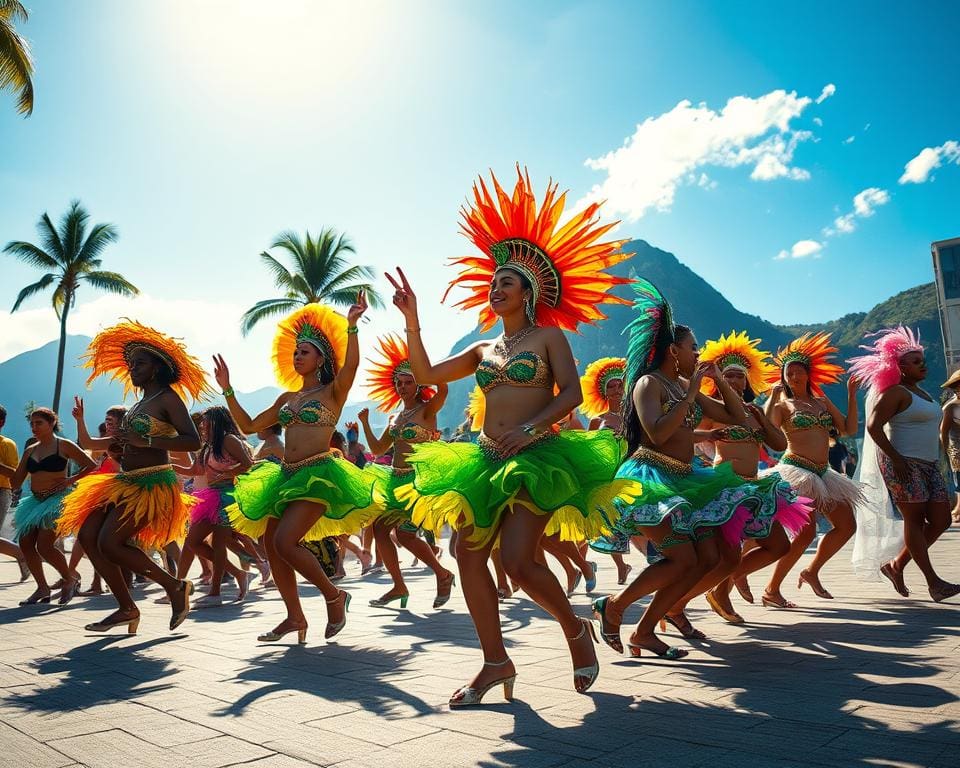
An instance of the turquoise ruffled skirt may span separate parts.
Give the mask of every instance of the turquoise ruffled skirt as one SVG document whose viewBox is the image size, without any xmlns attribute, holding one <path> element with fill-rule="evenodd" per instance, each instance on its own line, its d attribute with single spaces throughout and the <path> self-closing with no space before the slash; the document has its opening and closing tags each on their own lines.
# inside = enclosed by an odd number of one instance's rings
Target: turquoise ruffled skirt
<svg viewBox="0 0 960 768">
<path fill-rule="evenodd" d="M 63 508 L 63 501 L 72 489 L 65 489 L 47 496 L 39 498 L 32 493 L 24 493 L 15 509 L 14 523 L 14 537 L 17 541 L 22 536 L 36 529 L 55 529 Z"/>
</svg>

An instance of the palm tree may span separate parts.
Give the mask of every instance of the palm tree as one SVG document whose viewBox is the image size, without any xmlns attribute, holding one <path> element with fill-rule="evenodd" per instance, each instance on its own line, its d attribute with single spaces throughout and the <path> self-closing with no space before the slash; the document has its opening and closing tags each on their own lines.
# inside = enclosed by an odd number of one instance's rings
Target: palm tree
<svg viewBox="0 0 960 768">
<path fill-rule="evenodd" d="M 118 232 L 114 225 L 106 223 L 95 224 L 87 235 L 89 215 L 78 200 L 74 200 L 56 228 L 47 213 L 43 214 L 37 225 L 42 247 L 23 241 L 11 241 L 3 248 L 4 252 L 46 272 L 38 281 L 21 289 L 12 310 L 17 311 L 25 300 L 53 286 L 52 304 L 60 323 L 60 332 L 56 380 L 52 408 L 58 410 L 62 384 L 68 315 L 76 300 L 76 293 L 82 281 L 98 289 L 125 296 L 136 296 L 140 291 L 119 273 L 101 270 L 100 255 L 107 246 L 118 239 Z"/>
<path fill-rule="evenodd" d="M 19 0 L 0 0 L 0 89 L 11 88 L 18 91 L 17 111 L 27 117 L 32 113 L 34 104 L 34 94 L 32 81 L 33 63 L 28 42 L 15 31 L 14 22 L 18 21 L 27 22 L 28 12 Z"/>
<path fill-rule="evenodd" d="M 266 251 L 261 253 L 261 259 L 273 273 L 276 287 L 284 293 L 282 297 L 259 301 L 242 315 L 241 329 L 246 336 L 261 319 L 287 313 L 306 304 L 322 302 L 345 307 L 354 303 L 359 290 L 365 290 L 371 306 L 383 307 L 382 299 L 369 282 L 375 277 L 372 268 L 367 266 L 348 266 L 346 255 L 355 253 L 354 247 L 347 236 L 326 227 L 315 240 L 307 231 L 305 240 L 291 230 L 280 234 L 270 247 L 284 249 L 294 260 L 294 270 L 290 270 Z"/>
</svg>

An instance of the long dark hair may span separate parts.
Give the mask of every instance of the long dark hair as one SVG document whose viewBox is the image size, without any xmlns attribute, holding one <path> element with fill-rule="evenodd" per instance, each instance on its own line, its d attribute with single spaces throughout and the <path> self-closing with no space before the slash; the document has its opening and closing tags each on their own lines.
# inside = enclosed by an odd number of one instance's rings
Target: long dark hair
<svg viewBox="0 0 960 768">
<path fill-rule="evenodd" d="M 217 460 L 224 460 L 223 447 L 227 434 L 242 438 L 239 428 L 226 407 L 220 406 L 212 406 L 203 411 L 203 417 L 208 426 L 207 441 L 203 449 L 210 451 Z"/>
<path fill-rule="evenodd" d="M 692 334 L 692 330 L 687 326 L 680 324 L 674 325 L 672 333 L 670 328 L 663 324 L 659 329 L 653 345 L 653 352 L 649 361 L 639 373 L 637 380 L 630 383 L 629 388 L 625 390 L 624 401 L 621 407 L 621 416 L 624 426 L 624 435 L 628 445 L 628 454 L 632 454 L 641 444 L 645 433 L 641 423 L 634 403 L 633 390 L 639 378 L 658 369 L 664 361 L 670 345 L 679 343 Z"/>
<path fill-rule="evenodd" d="M 812 396 L 812 392 L 810 384 L 810 374 L 811 372 L 810 365 L 800 360 L 795 360 L 782 367 L 780 381 L 787 398 L 791 399 L 794 398 L 794 394 L 792 390 L 786 382 L 785 373 L 786 369 L 789 365 L 796 364 L 801 366 L 806 371 L 807 375 L 806 394 L 808 397 Z"/>
<path fill-rule="evenodd" d="M 155 362 L 157 369 L 155 380 L 160 386 L 169 386 L 177 381 L 177 376 L 173 368 L 161 357 L 145 347 L 143 350 Z"/>
</svg>

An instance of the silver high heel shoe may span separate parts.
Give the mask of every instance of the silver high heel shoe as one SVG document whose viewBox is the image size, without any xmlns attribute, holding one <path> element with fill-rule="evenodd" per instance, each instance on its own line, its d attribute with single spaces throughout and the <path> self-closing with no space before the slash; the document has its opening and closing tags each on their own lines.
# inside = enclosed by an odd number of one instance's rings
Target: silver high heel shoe
<svg viewBox="0 0 960 768">
<path fill-rule="evenodd" d="M 324 637 L 329 640 L 339 633 L 346 626 L 348 613 L 351 600 L 351 595 L 343 590 L 341 590 L 337 598 L 325 601 L 328 605 L 336 603 L 340 598 L 341 594 L 344 599 L 344 617 L 342 621 L 335 623 L 328 622 L 325 632 Z"/>
<path fill-rule="evenodd" d="M 505 700 L 512 701 L 515 681 L 517 676 L 516 671 L 513 674 L 494 680 L 481 688 L 475 688 L 471 686 L 461 687 L 450 699 L 448 703 L 451 708 L 474 706 L 480 705 L 485 694 L 493 687 L 502 684 L 503 686 Z M 484 667 L 502 667 L 510 664 L 510 659 L 508 658 L 499 663 L 484 662 Z"/>
<path fill-rule="evenodd" d="M 582 694 L 587 692 L 599 676 L 599 664 L 596 660 L 593 665 L 585 667 L 575 668 L 573 672 L 575 690 Z M 581 625 L 581 630 L 575 638 L 567 638 L 568 643 L 579 641 L 587 631 L 593 644 L 597 644 L 598 640 L 595 627 L 592 621 L 585 619 L 580 619 Z M 577 681 L 581 679 L 586 681 L 581 684 Z"/>
</svg>

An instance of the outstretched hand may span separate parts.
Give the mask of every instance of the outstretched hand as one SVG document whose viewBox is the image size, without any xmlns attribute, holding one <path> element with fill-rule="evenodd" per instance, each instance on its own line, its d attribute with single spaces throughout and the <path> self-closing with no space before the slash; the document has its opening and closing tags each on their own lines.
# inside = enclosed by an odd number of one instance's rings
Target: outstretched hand
<svg viewBox="0 0 960 768">
<path fill-rule="evenodd" d="M 217 383 L 224 392 L 230 388 L 230 376 L 229 369 L 225 361 L 221 355 L 213 355 L 214 367 L 214 376 Z"/>
<path fill-rule="evenodd" d="M 365 291 L 360 290 L 357 295 L 356 303 L 349 308 L 347 315 L 348 325 L 355 326 L 366 311 L 368 307 Z"/>
<path fill-rule="evenodd" d="M 74 396 L 74 405 L 71 412 L 72 416 L 79 422 L 84 420 L 84 406 L 83 399 L 78 396 Z"/>
<path fill-rule="evenodd" d="M 393 303 L 400 311 L 407 321 L 416 320 L 418 314 L 417 299 L 402 269 L 397 267 L 397 278 L 392 277 L 389 273 L 385 273 L 386 278 L 391 284 L 395 290 L 392 299 Z"/>
</svg>

